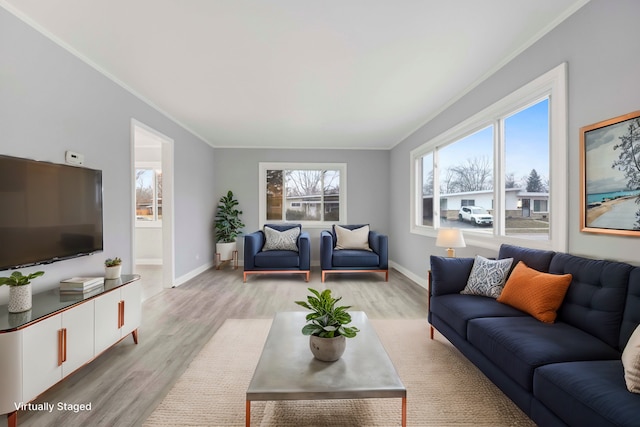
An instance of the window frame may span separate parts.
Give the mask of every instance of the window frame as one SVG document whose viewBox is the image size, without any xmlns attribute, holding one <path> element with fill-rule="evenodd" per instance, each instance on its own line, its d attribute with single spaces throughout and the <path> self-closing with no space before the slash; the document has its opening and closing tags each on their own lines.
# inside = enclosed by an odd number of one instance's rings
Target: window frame
<svg viewBox="0 0 640 427">
<path fill-rule="evenodd" d="M 494 227 L 492 233 L 463 229 L 463 233 L 467 244 L 497 250 L 501 244 L 507 243 L 535 248 L 559 251 L 566 251 L 568 246 L 568 185 L 567 86 L 567 64 L 563 63 L 434 138 L 410 151 L 410 233 L 436 238 L 440 226 L 439 207 L 438 179 L 434 179 L 433 212 L 433 226 L 423 225 L 417 221 L 422 215 L 422 185 L 421 162 L 422 157 L 431 153 L 434 159 L 434 177 L 437 177 L 438 149 L 462 139 L 489 126 L 494 125 L 494 184 L 493 197 L 495 202 L 494 211 Z M 549 99 L 549 181 L 551 185 L 548 204 L 551 220 L 548 240 L 528 239 L 504 235 L 505 221 L 504 215 L 505 201 L 503 196 L 505 192 L 505 149 L 503 119 L 533 105 L 546 97 Z"/>
<path fill-rule="evenodd" d="M 262 230 L 264 224 L 277 222 L 278 223 L 299 223 L 305 228 L 312 228 L 323 229 L 334 224 L 347 223 L 347 163 L 318 163 L 296 162 L 259 162 L 259 226 Z M 293 221 L 288 221 L 284 218 L 280 220 L 267 220 L 266 216 L 267 212 L 266 195 L 267 181 L 267 170 L 338 170 L 340 174 L 339 209 L 339 221 L 305 221 L 301 220 Z M 283 214 L 287 213 L 283 206 Z M 322 208 L 324 210 L 324 201 Z"/>
</svg>

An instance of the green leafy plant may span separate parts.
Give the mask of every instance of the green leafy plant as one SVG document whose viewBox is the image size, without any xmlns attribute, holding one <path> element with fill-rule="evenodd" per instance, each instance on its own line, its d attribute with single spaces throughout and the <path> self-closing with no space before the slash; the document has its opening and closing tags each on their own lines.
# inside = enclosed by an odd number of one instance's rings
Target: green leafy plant
<svg viewBox="0 0 640 427">
<path fill-rule="evenodd" d="M 21 272 L 17 271 L 11 274 L 10 276 L 6 277 L 0 277 L 0 285 L 15 286 L 23 286 L 29 284 L 34 279 L 43 275 L 44 275 L 44 271 L 38 271 L 34 273 L 29 274 L 25 276 Z"/>
<path fill-rule="evenodd" d="M 117 257 L 113 258 L 109 258 L 105 260 L 105 266 L 108 267 L 112 267 L 116 266 L 121 265 L 122 262 L 121 258 Z"/>
<path fill-rule="evenodd" d="M 343 297 L 333 298 L 331 294 L 331 290 L 327 289 L 321 293 L 313 288 L 307 288 L 312 294 L 307 297 L 307 301 L 295 301 L 295 303 L 312 311 L 306 317 L 307 323 L 302 329 L 303 335 L 313 335 L 325 338 L 331 338 L 342 335 L 347 338 L 354 338 L 359 330 L 357 327 L 346 327 L 351 321 L 351 316 L 347 311 L 351 306 L 335 306 Z"/>
<path fill-rule="evenodd" d="M 220 198 L 215 219 L 215 225 L 216 239 L 218 243 L 231 243 L 235 241 L 236 237 L 240 234 L 240 230 L 245 226 L 239 218 L 242 213 L 242 211 L 235 208 L 240 204 L 235 198 L 233 192 L 229 190 L 226 195 Z"/>
</svg>

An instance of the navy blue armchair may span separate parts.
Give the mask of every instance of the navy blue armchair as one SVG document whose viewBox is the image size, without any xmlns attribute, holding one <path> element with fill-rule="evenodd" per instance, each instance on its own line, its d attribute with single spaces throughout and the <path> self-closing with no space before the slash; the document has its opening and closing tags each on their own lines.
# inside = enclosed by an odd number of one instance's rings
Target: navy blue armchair
<svg viewBox="0 0 640 427">
<path fill-rule="evenodd" d="M 320 250 L 322 277 L 324 283 L 326 275 L 331 273 L 366 272 L 379 272 L 385 274 L 385 281 L 388 281 L 388 237 L 377 232 L 368 230 L 368 225 L 334 225 L 331 230 L 322 230 L 320 237 Z"/>
<path fill-rule="evenodd" d="M 300 224 L 265 224 L 264 229 L 244 236 L 244 270 L 243 281 L 246 282 L 248 274 L 266 274 L 283 273 L 304 274 L 306 283 L 310 278 L 310 238 L 308 233 L 302 231 Z"/>
</svg>

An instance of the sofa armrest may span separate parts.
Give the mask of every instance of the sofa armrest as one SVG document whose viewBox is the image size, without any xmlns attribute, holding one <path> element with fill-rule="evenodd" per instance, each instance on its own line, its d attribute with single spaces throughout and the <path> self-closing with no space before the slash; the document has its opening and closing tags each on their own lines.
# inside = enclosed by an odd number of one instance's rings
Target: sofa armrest
<svg viewBox="0 0 640 427">
<path fill-rule="evenodd" d="M 430 285 L 431 291 L 431 295 L 435 296 L 440 295 L 458 293 L 464 289 L 468 280 L 475 258 L 458 258 L 434 256 L 430 256 L 431 269 L 431 281 Z"/>
<path fill-rule="evenodd" d="M 379 259 L 379 268 L 384 270 L 388 268 L 388 236 L 379 233 L 374 231 L 370 231 L 369 236 L 369 245 L 372 250 L 378 255 Z"/>
<path fill-rule="evenodd" d="M 301 270 L 310 270 L 310 257 L 311 259 L 310 250 L 310 235 L 306 232 L 302 232 L 298 238 L 299 264 Z"/>
<path fill-rule="evenodd" d="M 333 242 L 333 238 L 332 233 L 326 230 L 322 230 L 320 236 L 320 252 L 321 270 L 328 270 L 332 269 Z"/>
<path fill-rule="evenodd" d="M 264 242 L 264 236 L 262 231 L 256 231 L 256 232 L 249 234 L 244 235 L 244 270 L 251 270 L 255 268 L 254 259 L 255 255 L 262 249 Z"/>
</svg>

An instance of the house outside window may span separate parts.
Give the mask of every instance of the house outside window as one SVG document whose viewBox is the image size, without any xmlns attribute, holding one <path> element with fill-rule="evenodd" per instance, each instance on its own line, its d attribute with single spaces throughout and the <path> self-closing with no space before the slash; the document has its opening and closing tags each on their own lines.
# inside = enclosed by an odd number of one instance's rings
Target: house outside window
<svg viewBox="0 0 640 427">
<path fill-rule="evenodd" d="M 268 222 L 291 222 L 300 223 L 309 227 L 323 227 L 331 223 L 346 222 L 346 164 L 338 163 L 260 163 L 259 167 L 260 181 L 260 201 L 259 205 L 261 226 Z"/>
<path fill-rule="evenodd" d="M 458 227 L 464 229 L 465 237 L 469 244 L 496 249 L 502 242 L 566 251 L 567 205 L 566 71 L 566 64 L 562 64 L 549 72 L 411 152 L 411 233 L 435 236 L 439 227 Z M 477 227 L 457 221 L 458 211 L 464 206 L 480 206 L 494 217 L 492 226 Z"/>
</svg>

